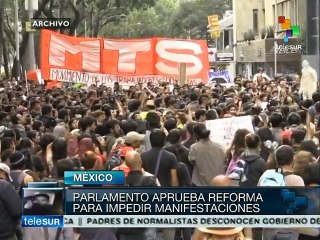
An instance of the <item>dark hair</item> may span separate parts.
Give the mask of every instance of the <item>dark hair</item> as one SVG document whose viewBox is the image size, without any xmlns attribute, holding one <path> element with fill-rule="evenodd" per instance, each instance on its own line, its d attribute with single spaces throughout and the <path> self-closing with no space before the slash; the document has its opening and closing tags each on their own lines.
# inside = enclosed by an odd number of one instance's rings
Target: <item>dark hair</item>
<svg viewBox="0 0 320 240">
<path fill-rule="evenodd" d="M 53 162 L 57 162 L 59 160 L 67 158 L 68 147 L 67 142 L 64 138 L 58 138 L 54 140 L 52 144 L 52 160 Z"/>
<path fill-rule="evenodd" d="M 19 117 L 16 115 L 12 115 L 10 118 L 10 120 L 13 125 L 17 125 L 19 122 Z"/>
<path fill-rule="evenodd" d="M 6 129 L 4 132 L 3 136 L 1 137 L 3 138 L 8 137 L 13 139 L 13 141 L 16 141 L 17 139 L 16 132 L 12 129 Z"/>
<path fill-rule="evenodd" d="M 1 162 L 3 162 L 9 159 L 10 155 L 14 152 L 10 149 L 7 149 L 2 151 L 2 148 L 1 150 Z"/>
<path fill-rule="evenodd" d="M 257 130 L 259 131 L 256 132 L 259 137 L 261 142 L 264 142 L 268 140 L 273 141 L 274 141 L 274 136 L 271 130 L 269 130 L 271 129 L 267 127 L 263 127 Z"/>
<path fill-rule="evenodd" d="M 56 167 L 57 177 L 59 178 L 63 178 L 64 176 L 64 172 L 67 171 L 71 171 L 75 170 L 75 166 L 74 162 L 70 159 L 64 159 L 57 161 Z"/>
<path fill-rule="evenodd" d="M 57 124 L 57 122 L 54 117 L 49 117 L 49 119 L 48 117 L 44 123 L 44 127 L 47 129 L 53 129 Z"/>
<path fill-rule="evenodd" d="M 276 128 L 280 127 L 283 121 L 283 117 L 281 113 L 275 112 L 273 112 L 270 117 L 270 122 L 272 126 L 272 127 Z"/>
<path fill-rule="evenodd" d="M 37 131 L 31 130 L 27 132 L 27 137 L 32 140 L 36 138 L 37 136 Z"/>
<path fill-rule="evenodd" d="M 6 150 L 9 149 L 11 149 L 12 145 L 14 145 L 14 140 L 10 137 L 3 137 L 1 140 L 1 153 Z"/>
<path fill-rule="evenodd" d="M 110 119 L 112 120 L 108 120 L 105 125 L 105 129 L 107 134 L 110 134 L 111 133 L 111 129 L 112 131 L 118 124 L 119 126 L 119 121 L 114 119 Z"/>
<path fill-rule="evenodd" d="M 52 106 L 49 104 L 44 104 L 42 107 L 41 113 L 43 114 L 41 115 L 47 115 L 52 112 Z"/>
<path fill-rule="evenodd" d="M 93 124 L 96 123 L 97 123 L 97 121 L 94 117 L 90 116 L 85 116 L 87 117 L 84 117 L 82 122 L 81 123 L 81 130 L 84 131 Z"/>
<path fill-rule="evenodd" d="M 161 120 L 159 115 L 155 112 L 148 112 L 146 118 L 147 123 L 149 130 L 156 128 L 160 128 L 160 124 Z"/>
<path fill-rule="evenodd" d="M 210 130 L 207 130 L 205 124 L 201 123 L 197 123 L 194 127 L 194 132 L 198 140 L 203 139 L 207 139 L 210 135 Z"/>
<path fill-rule="evenodd" d="M 183 113 L 178 113 L 178 119 L 180 120 L 181 124 L 185 124 L 189 121 L 188 120 L 185 114 Z"/>
<path fill-rule="evenodd" d="M 30 149 L 32 147 L 32 143 L 30 139 L 27 137 L 26 138 L 22 138 L 18 146 L 17 145 L 17 150 L 27 149 L 28 148 Z"/>
<path fill-rule="evenodd" d="M 180 130 L 178 129 L 174 129 L 170 130 L 167 136 L 167 142 L 169 142 L 171 144 L 175 144 L 179 143 L 180 140 L 182 135 Z"/>
<path fill-rule="evenodd" d="M 165 104 L 165 105 L 167 108 L 171 106 L 176 104 L 178 102 L 170 96 L 167 96 L 167 98 L 166 96 L 164 100 Z"/>
<path fill-rule="evenodd" d="M 293 141 L 297 144 L 300 144 L 305 138 L 306 134 L 306 130 L 303 128 L 295 128 L 297 129 L 293 129 L 292 132 L 291 136 L 291 140 L 295 140 Z"/>
<path fill-rule="evenodd" d="M 208 98 L 209 100 L 209 96 L 205 94 L 201 94 L 199 98 L 199 104 L 201 105 L 203 103 L 203 99 Z"/>
<path fill-rule="evenodd" d="M 313 101 L 310 99 L 307 99 L 303 100 L 303 101 L 301 105 L 305 108 L 307 109 L 313 105 Z"/>
<path fill-rule="evenodd" d="M 37 100 L 32 100 L 30 103 L 30 109 L 33 109 L 36 105 L 37 104 L 41 103 Z"/>
<path fill-rule="evenodd" d="M 309 152 L 316 158 L 318 158 L 319 154 L 318 148 L 314 141 L 310 140 L 304 140 L 306 141 L 302 141 L 299 148 L 300 151 L 305 151 Z"/>
<path fill-rule="evenodd" d="M 259 135 L 258 135 L 254 133 L 249 133 L 251 134 L 246 135 L 245 139 L 246 147 L 249 149 L 257 149 L 260 145 L 260 141 L 261 143 L 260 139 Z"/>
<path fill-rule="evenodd" d="M 69 115 L 68 110 L 63 108 L 64 109 L 60 109 L 58 112 L 58 118 L 62 120 L 66 121 L 68 116 Z"/>
<path fill-rule="evenodd" d="M 206 120 L 214 120 L 219 118 L 217 111 L 215 109 L 211 109 L 207 111 L 206 116 Z"/>
<path fill-rule="evenodd" d="M 287 118 L 287 123 L 289 126 L 293 125 L 297 125 L 301 124 L 301 118 L 299 114 L 294 112 L 293 112 L 289 114 Z"/>
<path fill-rule="evenodd" d="M 43 151 L 46 151 L 47 146 L 53 142 L 55 138 L 52 134 L 47 133 L 43 135 L 42 135 L 39 142 L 39 145 Z"/>
<path fill-rule="evenodd" d="M 314 103 L 315 103 L 319 101 L 320 101 L 320 92 L 314 92 L 312 95 L 312 99 Z"/>
<path fill-rule="evenodd" d="M 94 166 L 96 161 L 96 157 L 95 153 L 91 151 L 89 151 L 85 152 L 81 157 L 80 160 L 81 164 L 84 168 L 85 169 L 92 169 Z"/>
<path fill-rule="evenodd" d="M 141 104 L 140 101 L 136 100 L 131 100 L 128 104 L 128 109 L 130 112 L 134 112 L 138 110 Z"/>
<path fill-rule="evenodd" d="M 194 127 L 196 124 L 196 122 L 190 122 L 188 123 L 187 123 L 186 127 L 189 134 L 192 136 L 194 135 Z"/>
<path fill-rule="evenodd" d="M 32 156 L 31 159 L 32 164 L 34 171 L 39 172 L 41 172 L 45 170 L 45 167 L 42 160 L 40 160 L 42 159 L 36 156 Z"/>
<path fill-rule="evenodd" d="M 38 120 L 35 120 L 32 125 L 32 129 L 39 132 L 41 127 L 43 126 L 43 122 Z"/>
<path fill-rule="evenodd" d="M 25 157 L 25 156 L 22 152 L 18 151 L 14 152 L 10 155 L 9 159 L 10 157 L 10 162 L 13 162 L 11 161 L 17 157 L 17 156 L 22 155 L 23 159 L 24 160 L 17 162 L 19 163 L 12 165 L 11 163 L 11 170 L 20 170 L 24 168 L 26 164 Z"/>
<path fill-rule="evenodd" d="M 314 106 L 317 113 L 320 113 L 320 101 L 316 102 Z"/>
<path fill-rule="evenodd" d="M 313 163 L 315 164 L 311 164 L 307 165 L 306 169 L 305 170 L 305 176 L 303 180 L 304 180 L 306 186 L 310 185 L 311 184 L 315 184 L 320 185 L 320 163 Z"/>
<path fill-rule="evenodd" d="M 152 131 L 151 129 L 150 137 L 150 141 L 151 145 L 153 148 L 156 147 L 160 148 L 164 147 L 166 139 L 166 136 L 164 132 L 159 129 L 153 129 Z"/>
<path fill-rule="evenodd" d="M 193 101 L 197 101 L 198 97 L 196 93 L 197 92 L 191 92 L 190 95 L 190 100 Z"/>
<path fill-rule="evenodd" d="M 198 121 L 199 120 L 201 116 L 206 116 L 206 110 L 202 109 L 200 109 L 196 111 L 195 114 L 195 119 Z"/>
<path fill-rule="evenodd" d="M 276 150 L 275 155 L 276 164 L 279 166 L 282 166 L 287 165 L 292 163 L 294 158 L 294 149 L 290 146 L 286 145 L 282 145 Z"/>
<path fill-rule="evenodd" d="M 122 121 L 120 125 L 121 125 L 121 129 L 122 129 L 125 135 L 130 132 L 135 131 L 137 131 L 138 124 L 133 120 L 129 119 L 130 120 L 126 120 Z"/>
<path fill-rule="evenodd" d="M 176 128 L 177 122 L 174 118 L 170 118 L 166 120 L 164 124 L 164 126 L 168 132 L 175 128 Z"/>
<path fill-rule="evenodd" d="M 245 136 L 249 134 L 250 132 L 249 130 L 245 129 L 237 129 L 237 130 L 234 135 L 232 143 L 233 148 L 234 146 L 235 154 L 236 156 L 240 156 L 240 154 L 244 151 L 246 146 L 245 143 Z"/>
</svg>

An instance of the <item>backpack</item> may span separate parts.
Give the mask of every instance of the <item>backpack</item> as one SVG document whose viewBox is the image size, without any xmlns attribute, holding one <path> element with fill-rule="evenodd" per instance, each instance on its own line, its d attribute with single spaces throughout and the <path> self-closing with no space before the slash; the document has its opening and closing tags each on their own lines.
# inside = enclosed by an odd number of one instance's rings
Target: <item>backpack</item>
<svg viewBox="0 0 320 240">
<path fill-rule="evenodd" d="M 230 174 L 228 176 L 230 179 L 235 180 L 239 182 L 239 185 L 244 182 L 247 181 L 247 177 L 246 177 L 248 173 L 248 166 L 247 162 L 241 159 L 239 160 L 238 160 Z"/>
<path fill-rule="evenodd" d="M 121 164 L 121 157 L 120 150 L 116 151 L 112 150 L 110 157 L 107 161 L 106 164 L 105 170 L 110 171 L 114 168 L 120 166 Z"/>
<path fill-rule="evenodd" d="M 260 178 L 257 186 L 271 186 L 269 187 L 276 186 L 286 186 L 285 177 L 292 174 L 291 172 L 282 172 L 284 171 L 280 168 L 276 169 L 268 170 L 267 171 L 263 173 L 263 174 Z"/>
<path fill-rule="evenodd" d="M 27 184 L 24 183 L 24 179 L 27 174 L 25 173 L 27 170 L 23 171 L 18 171 L 20 172 L 15 171 L 11 171 L 10 174 L 10 175 L 13 179 L 13 180 L 12 184 L 15 190 L 19 195 L 21 198 L 23 195 L 23 188 L 27 187 Z M 17 174 L 17 176 L 13 176 L 16 174 Z"/>
<path fill-rule="evenodd" d="M 106 165 L 105 170 L 110 171 L 114 168 L 120 166 L 121 164 L 121 150 L 124 146 L 121 140 L 120 140 L 115 144 L 115 148 L 112 149 L 109 157 L 106 163 Z"/>
</svg>

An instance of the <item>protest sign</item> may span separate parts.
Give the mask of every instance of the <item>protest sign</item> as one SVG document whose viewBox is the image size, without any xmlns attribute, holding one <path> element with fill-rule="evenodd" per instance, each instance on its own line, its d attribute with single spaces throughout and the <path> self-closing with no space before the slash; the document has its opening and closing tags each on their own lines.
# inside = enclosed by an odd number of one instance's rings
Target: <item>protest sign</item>
<svg viewBox="0 0 320 240">
<path fill-rule="evenodd" d="M 231 143 L 233 139 L 234 135 L 238 128 L 239 129 L 247 129 L 252 132 L 254 132 L 254 129 L 252 124 L 252 120 L 251 116 L 243 116 L 241 117 L 224 118 L 222 119 L 210 120 L 206 121 L 206 125 L 207 129 L 211 131 L 210 135 L 210 139 L 215 142 L 221 143 L 224 147 L 228 147 Z"/>
</svg>

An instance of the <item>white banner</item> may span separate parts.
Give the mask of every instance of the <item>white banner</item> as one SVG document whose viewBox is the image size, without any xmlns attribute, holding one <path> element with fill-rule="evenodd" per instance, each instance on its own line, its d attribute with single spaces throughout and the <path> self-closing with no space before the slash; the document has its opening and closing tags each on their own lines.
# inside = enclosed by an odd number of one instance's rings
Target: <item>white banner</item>
<svg viewBox="0 0 320 240">
<path fill-rule="evenodd" d="M 247 129 L 251 132 L 255 132 L 252 124 L 252 120 L 251 116 L 244 116 L 242 117 L 236 117 L 211 120 L 206 121 L 206 125 L 207 129 L 211 131 L 210 135 L 210 139 L 213 141 L 218 142 L 224 146 L 224 147 L 228 147 L 231 143 L 233 139 L 235 132 L 239 129 Z"/>
<path fill-rule="evenodd" d="M 202 215 L 188 216 L 181 216 L 159 215 L 152 216 L 126 215 L 119 216 L 115 215 L 99 215 L 95 216 L 91 215 L 88 216 L 84 215 L 64 215 L 64 227 L 74 227 L 78 228 L 85 227 L 112 227 L 116 226 L 120 228 L 124 227 L 137 228 L 184 228 L 207 227 L 252 227 L 275 228 L 273 227 L 283 228 L 320 227 L 320 215 L 285 215 L 287 216 L 279 215 L 262 215 L 250 216 L 252 215 L 234 216 L 229 215 L 223 216 L 206 216 Z"/>
<path fill-rule="evenodd" d="M 107 74 L 95 73 L 75 71 L 66 69 L 50 68 L 50 80 L 56 80 L 64 82 L 81 83 L 89 85 L 93 84 L 100 85 L 113 86 L 114 82 L 119 82 L 122 87 L 131 86 L 135 85 L 139 83 L 146 83 L 151 82 L 158 83 L 162 81 L 173 83 L 175 78 L 168 76 L 149 75 L 139 76 L 116 76 Z"/>
</svg>

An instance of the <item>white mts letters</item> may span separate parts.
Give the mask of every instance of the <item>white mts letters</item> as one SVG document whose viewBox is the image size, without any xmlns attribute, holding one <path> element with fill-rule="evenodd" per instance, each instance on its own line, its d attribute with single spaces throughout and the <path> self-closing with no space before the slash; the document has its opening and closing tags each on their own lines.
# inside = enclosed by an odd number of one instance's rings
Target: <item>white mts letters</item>
<svg viewBox="0 0 320 240">
<path fill-rule="evenodd" d="M 82 53 L 82 70 L 93 72 L 100 72 L 100 41 L 98 40 L 84 41 L 77 45 L 72 44 L 71 42 L 59 36 L 51 35 L 50 47 L 49 52 L 49 64 L 55 66 L 66 67 L 65 58 L 65 52 L 72 54 Z"/>
<path fill-rule="evenodd" d="M 118 67 L 118 72 L 121 73 L 135 73 L 136 69 L 136 58 L 137 52 L 144 51 L 150 51 L 151 49 L 151 45 L 150 41 L 134 42 L 127 42 L 129 41 L 123 42 L 117 41 L 105 40 L 104 43 L 104 48 L 108 50 L 118 50 L 119 52 Z"/>
<path fill-rule="evenodd" d="M 194 55 L 188 54 L 176 53 L 170 52 L 170 49 L 189 50 L 193 51 L 195 55 L 196 54 L 202 54 L 202 49 L 197 43 L 191 42 L 172 40 L 160 40 L 156 46 L 156 51 L 159 56 L 164 59 L 171 61 L 175 63 L 192 63 L 194 66 L 187 66 L 186 71 L 187 76 L 191 76 L 197 74 L 202 70 L 203 66 L 201 59 Z M 157 70 L 163 73 L 168 74 L 178 74 L 179 72 L 178 67 L 169 66 L 163 62 L 159 61 L 156 65 Z"/>
</svg>

